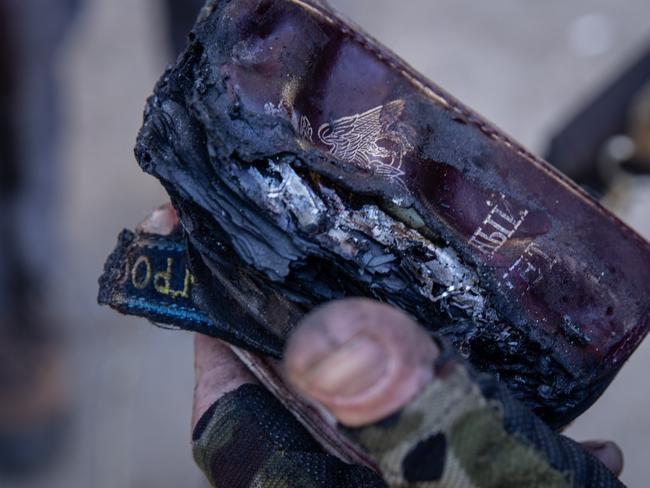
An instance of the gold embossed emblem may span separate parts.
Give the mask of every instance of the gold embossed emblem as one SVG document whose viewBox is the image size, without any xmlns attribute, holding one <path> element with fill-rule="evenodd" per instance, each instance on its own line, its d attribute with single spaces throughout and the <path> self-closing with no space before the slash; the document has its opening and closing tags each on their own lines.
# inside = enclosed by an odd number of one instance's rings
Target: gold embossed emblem
<svg viewBox="0 0 650 488">
<path fill-rule="evenodd" d="M 341 160 L 353 163 L 359 167 L 372 173 L 385 176 L 394 179 L 399 179 L 404 173 L 402 167 L 403 157 L 414 149 L 409 142 L 405 134 L 398 130 L 399 119 L 405 108 L 405 100 L 398 99 L 362 113 L 344 117 L 320 126 L 317 133 L 319 141 L 327 146 L 330 153 Z"/>
</svg>

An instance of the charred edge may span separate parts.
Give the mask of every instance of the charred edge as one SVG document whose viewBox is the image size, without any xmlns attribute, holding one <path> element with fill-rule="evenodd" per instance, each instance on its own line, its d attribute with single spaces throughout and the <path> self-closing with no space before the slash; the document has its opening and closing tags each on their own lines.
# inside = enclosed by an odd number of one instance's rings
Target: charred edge
<svg viewBox="0 0 650 488">
<path fill-rule="evenodd" d="M 478 294 L 485 303 L 483 310 L 470 312 L 459 304 L 463 291 L 455 296 L 449 295 L 450 301 L 439 301 L 439 306 L 431 307 L 430 299 L 444 295 L 447 286 L 435 284 L 428 295 L 425 291 L 402 293 L 402 298 L 396 298 L 395 291 L 376 282 L 366 283 L 360 282 L 347 261 L 331 254 L 331 249 L 325 261 L 323 256 L 310 256 L 301 268 L 319 268 L 319 273 L 309 275 L 310 283 L 300 276 L 300 265 L 292 268 L 292 276 L 276 286 L 297 302 L 314 306 L 325 300 L 350 295 L 370 296 L 398 306 L 417 318 L 431 332 L 441 333 L 450 338 L 459 351 L 480 370 L 494 374 L 531 406 L 547 417 L 550 399 L 554 399 L 553 414 L 574 408 L 572 379 L 562 366 L 548 356 L 548 350 L 524 336 L 522 332 L 500 316 L 491 304 L 492 296 L 480 287 L 480 277 L 476 276 L 477 283 L 464 293 Z M 421 240 L 421 245 L 408 246 L 408 251 L 387 246 L 387 252 L 395 257 L 392 269 L 385 274 L 399 273 L 404 261 L 423 269 L 432 256 L 426 252 L 426 246 L 447 250 L 450 246 L 430 231 L 426 237 L 422 231 L 424 226 L 417 227 L 389 202 L 380 198 L 359 197 L 327 176 L 310 170 L 298 155 L 286 153 L 264 160 L 245 162 L 235 156 L 230 163 L 243 168 L 255 168 L 261 177 L 277 184 L 282 184 L 280 176 L 271 168 L 271 164 L 288 164 L 308 187 L 323 201 L 335 194 L 343 203 L 345 210 L 354 215 L 374 205 L 396 223 L 404 226 Z M 305 296 L 305 290 L 320 285 L 340 292 L 317 296 Z M 459 267 L 471 269 L 457 254 Z M 342 225 L 338 229 L 353 233 L 355 228 Z M 371 240 L 371 236 L 358 235 L 359 240 Z M 540 378 L 546 378 L 541 385 Z"/>
<path fill-rule="evenodd" d="M 413 291 L 397 294 L 388 285 L 388 279 L 381 283 L 359 280 L 359 270 L 331 251 L 322 249 L 290 264 L 291 280 L 276 276 L 271 280 L 249 261 L 247 266 L 255 270 L 261 287 L 283 295 L 303 309 L 308 309 L 324 301 L 351 295 L 365 295 L 399 306 L 417 318 L 431 331 L 437 331 L 450 337 L 456 347 L 480 369 L 494 374 L 507 384 L 512 391 L 553 425 L 560 425 L 555 419 L 566 421 L 568 412 L 590 395 L 563 365 L 548 354 L 549 348 L 537 343 L 527 333 L 496 313 L 499 298 L 482 283 L 481 272 L 476 265 L 460 258 L 462 249 L 454 249 L 459 265 L 472 270 L 478 278 L 476 292 L 486 303 L 484 315 L 468 317 L 465 309 L 443 301 L 437 301 L 446 308 L 432 308 L 425 294 Z M 364 203 L 376 207 L 393 220 L 416 232 L 433 247 L 450 247 L 443 239 L 425 226 L 418 226 L 390 202 L 364 194 L 362 199 L 357 199 L 352 191 L 322 173 L 312 171 L 309 159 L 313 156 L 288 152 L 265 159 L 246 162 L 233 153 L 229 161 L 221 155 L 212 165 L 221 166 L 214 174 L 222 182 L 213 189 L 226 199 L 234 197 L 251 211 L 261 211 L 241 193 L 241 189 L 225 183 L 221 170 L 228 169 L 230 164 L 256 168 L 263 177 L 277 179 L 268 162 L 286 162 L 319 198 L 323 199 L 323 189 L 327 189 L 342 202 L 345 210 L 352 213 L 362 208 Z M 201 78 L 201 61 L 203 46 L 196 40 L 177 67 L 169 71 L 155 90 L 186 106 L 193 100 L 186 100 L 182 94 L 191 92 L 190 85 Z M 174 185 L 155 169 L 155 156 L 146 147 L 156 144 L 145 122 L 138 146 L 138 159 L 143 169 L 161 179 L 169 191 Z M 416 266 L 424 265 L 428 256 L 420 253 L 422 248 L 413 247 L 408 253 L 394 252 L 395 260 L 379 263 L 392 269 L 399 268 L 407 258 Z M 220 234 L 226 236 L 230 255 L 242 257 L 233 246 L 233 235 L 221 222 L 213 221 Z M 149 101 L 145 120 L 154 119 L 153 111 L 164 113 L 156 96 Z M 230 122 L 240 121 L 249 126 L 255 122 L 246 119 L 245 114 L 233 110 Z M 167 133 L 158 137 L 158 145 L 170 144 L 173 135 Z M 192 237 L 194 245 L 199 246 L 201 238 Z M 279 228 L 266 216 L 260 219 Z M 431 294 L 439 291 L 444 294 L 443 289 L 431 289 Z M 202 254 L 210 246 L 201 246 Z M 220 128 L 211 127 L 212 133 Z"/>
<path fill-rule="evenodd" d="M 126 271 L 126 256 L 136 237 L 134 233 L 128 230 L 124 230 L 119 234 L 117 245 L 115 249 L 109 256 L 104 266 L 103 272 L 99 279 L 98 303 L 101 305 L 111 305 L 115 294 L 114 284 L 119 282 Z"/>
</svg>

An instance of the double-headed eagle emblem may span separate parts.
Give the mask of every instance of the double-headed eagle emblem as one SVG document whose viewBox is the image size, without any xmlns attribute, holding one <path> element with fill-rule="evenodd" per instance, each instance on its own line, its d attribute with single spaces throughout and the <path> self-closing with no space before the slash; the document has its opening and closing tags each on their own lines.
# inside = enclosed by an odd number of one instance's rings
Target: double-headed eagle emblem
<svg viewBox="0 0 650 488">
<path fill-rule="evenodd" d="M 400 179 L 404 174 L 402 167 L 403 157 L 414 149 L 404 132 L 399 130 L 400 118 L 405 108 L 405 100 L 398 99 L 359 114 L 344 117 L 329 123 L 322 124 L 317 131 L 318 140 L 326 146 L 331 154 L 344 161 L 352 163 L 366 171 L 392 179 Z M 313 131 L 308 120 L 304 116 L 300 118 L 299 130 L 300 134 L 307 139 L 312 140 Z"/>
</svg>

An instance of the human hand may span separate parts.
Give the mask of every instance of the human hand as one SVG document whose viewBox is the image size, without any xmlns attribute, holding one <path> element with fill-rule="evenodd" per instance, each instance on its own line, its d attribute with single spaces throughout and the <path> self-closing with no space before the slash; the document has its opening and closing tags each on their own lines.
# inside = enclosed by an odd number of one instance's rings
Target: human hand
<svg viewBox="0 0 650 488">
<path fill-rule="evenodd" d="M 446 487 L 453 477 L 461 482 L 457 486 L 503 486 L 503 479 L 510 480 L 512 486 L 524 486 L 516 478 L 537 469 L 533 476 L 559 483 L 567 481 L 562 468 L 577 467 L 597 476 L 610 476 L 573 443 L 541 428 L 539 420 L 510 421 L 506 418 L 496 436 L 476 428 L 478 424 L 460 420 L 471 408 L 498 414 L 489 420 L 499 420 L 521 407 L 494 390 L 494 384 L 471 376 L 458 357 L 450 356 L 404 313 L 385 305 L 361 299 L 332 303 L 306 316 L 286 346 L 284 365 L 285 376 L 302 395 L 328 409 L 341 424 L 351 427 L 347 432 L 373 454 L 390 486 L 403 486 L 404 480 L 437 482 Z M 325 452 L 278 402 L 270 396 L 224 342 L 198 334 L 195 339 L 196 384 L 192 425 L 196 459 L 214 486 L 386 486 L 379 476 L 364 467 L 347 465 Z M 581 445 L 615 473 L 621 473 L 622 451 L 612 442 L 592 442 Z M 148 233 L 170 233 L 178 223 L 172 208 L 168 206 L 157 210 L 140 228 Z M 617 486 L 602 478 L 585 478 L 583 472 L 570 484 L 543 484 L 538 486 L 592 486 L 595 479 L 601 480 L 597 486 Z M 404 421 L 420 415 L 423 421 L 408 427 Z M 523 435 L 511 435 L 512 426 L 523 427 Z M 548 453 L 535 443 L 541 441 L 551 445 Z M 482 463 L 467 463 L 467 457 L 484 458 Z M 470 429 L 469 444 L 461 431 Z M 496 402 L 502 411 L 491 409 Z M 531 449 L 539 455 L 530 457 Z"/>
<path fill-rule="evenodd" d="M 456 401 L 468 401 L 467 394 L 460 391 L 464 386 L 440 371 L 434 376 L 432 366 L 440 356 L 440 351 L 423 330 L 402 313 L 387 306 L 366 300 L 348 300 L 330 304 L 306 317 L 290 340 L 286 350 L 284 363 L 287 378 L 305 396 L 325 406 L 344 425 L 357 427 L 371 425 L 412 404 L 427 386 L 435 382 L 444 386 L 435 392 L 448 398 L 437 398 L 442 405 L 454 405 Z M 392 459 L 379 460 L 384 476 L 391 480 L 390 486 L 407 486 L 399 479 L 400 471 L 415 480 L 421 480 L 430 475 L 444 486 L 527 486 L 523 484 L 504 485 L 500 480 L 483 485 L 476 478 L 491 475 L 485 472 L 486 467 L 475 467 L 474 473 L 465 473 L 447 460 L 457 453 L 446 453 L 445 449 L 463 451 L 463 440 L 431 435 L 440 442 L 427 445 L 417 441 L 421 436 L 396 423 L 392 428 L 366 428 L 356 432 L 356 438 L 371 444 L 365 446 L 373 455 L 390 457 L 376 437 L 395 436 L 402 448 L 416 452 L 418 445 L 425 445 L 425 450 L 409 458 L 414 464 L 409 467 L 405 462 L 410 456 L 403 456 L 398 466 Z M 225 344 L 217 339 L 196 335 L 196 384 L 193 423 L 196 438 L 198 421 L 216 415 L 208 410 L 242 386 L 261 387 Z M 236 486 L 219 476 L 225 466 L 239 456 L 246 460 L 259 444 L 259 435 L 282 435 L 281 428 L 275 433 L 267 432 L 264 421 L 238 439 L 238 449 L 225 449 L 225 455 L 211 458 L 210 467 L 215 485 Z M 623 460 L 621 450 L 611 441 L 591 441 L 581 445 L 618 476 L 622 470 Z M 252 417 L 235 420 L 237 414 L 234 409 L 216 414 L 221 423 L 212 435 L 224 428 L 226 419 L 250 426 L 256 420 Z M 496 479 L 522 475 L 494 455 L 489 461 L 494 469 L 505 472 Z M 511 438 L 486 442 L 485 448 L 503 449 L 510 455 L 518 450 L 499 445 L 511 442 Z M 579 452 L 577 446 L 569 447 L 568 441 L 556 449 L 556 457 L 570 454 L 562 449 L 571 449 L 570 458 Z M 327 483 L 323 486 L 376 486 L 347 480 Z M 444 417 L 442 409 L 434 396 L 433 401 L 414 408 L 426 407 Z M 539 475 L 548 481 L 537 486 L 549 486 L 564 477 L 546 473 Z M 584 483 L 565 486 L 611 486 L 603 481 L 596 483 L 594 478 L 585 478 Z M 451 478 L 470 477 L 475 485 L 452 485 Z M 529 473 L 531 460 L 522 460 L 523 470 Z M 544 442 L 555 442 L 552 434 L 543 434 Z M 481 432 L 470 443 L 482 444 Z M 251 411 L 266 408 L 259 404 L 252 406 Z M 283 452 L 283 445 L 276 445 L 275 449 Z M 539 426 L 526 427 L 534 432 Z M 437 424 L 434 413 L 431 423 Z M 362 476 L 358 472 L 348 477 Z M 332 471 L 342 470 L 337 465 Z M 585 461 L 577 463 L 584 468 Z"/>
</svg>

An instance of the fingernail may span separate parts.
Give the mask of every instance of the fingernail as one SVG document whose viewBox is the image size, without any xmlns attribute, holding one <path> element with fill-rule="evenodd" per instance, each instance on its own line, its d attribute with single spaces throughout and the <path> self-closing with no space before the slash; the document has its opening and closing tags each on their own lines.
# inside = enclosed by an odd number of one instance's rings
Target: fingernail
<svg viewBox="0 0 650 488">
<path fill-rule="evenodd" d="M 306 373 L 305 380 L 313 390 L 328 394 L 335 394 L 341 397 L 351 397 L 366 391 L 380 380 L 385 372 L 388 358 L 385 349 L 374 340 L 364 336 L 357 336 L 330 353 L 310 367 Z"/>
<path fill-rule="evenodd" d="M 138 232 L 150 234 L 164 235 L 170 235 L 175 229 L 178 224 L 178 218 L 173 208 L 168 204 L 164 204 L 152 212 L 137 228 Z"/>
</svg>

